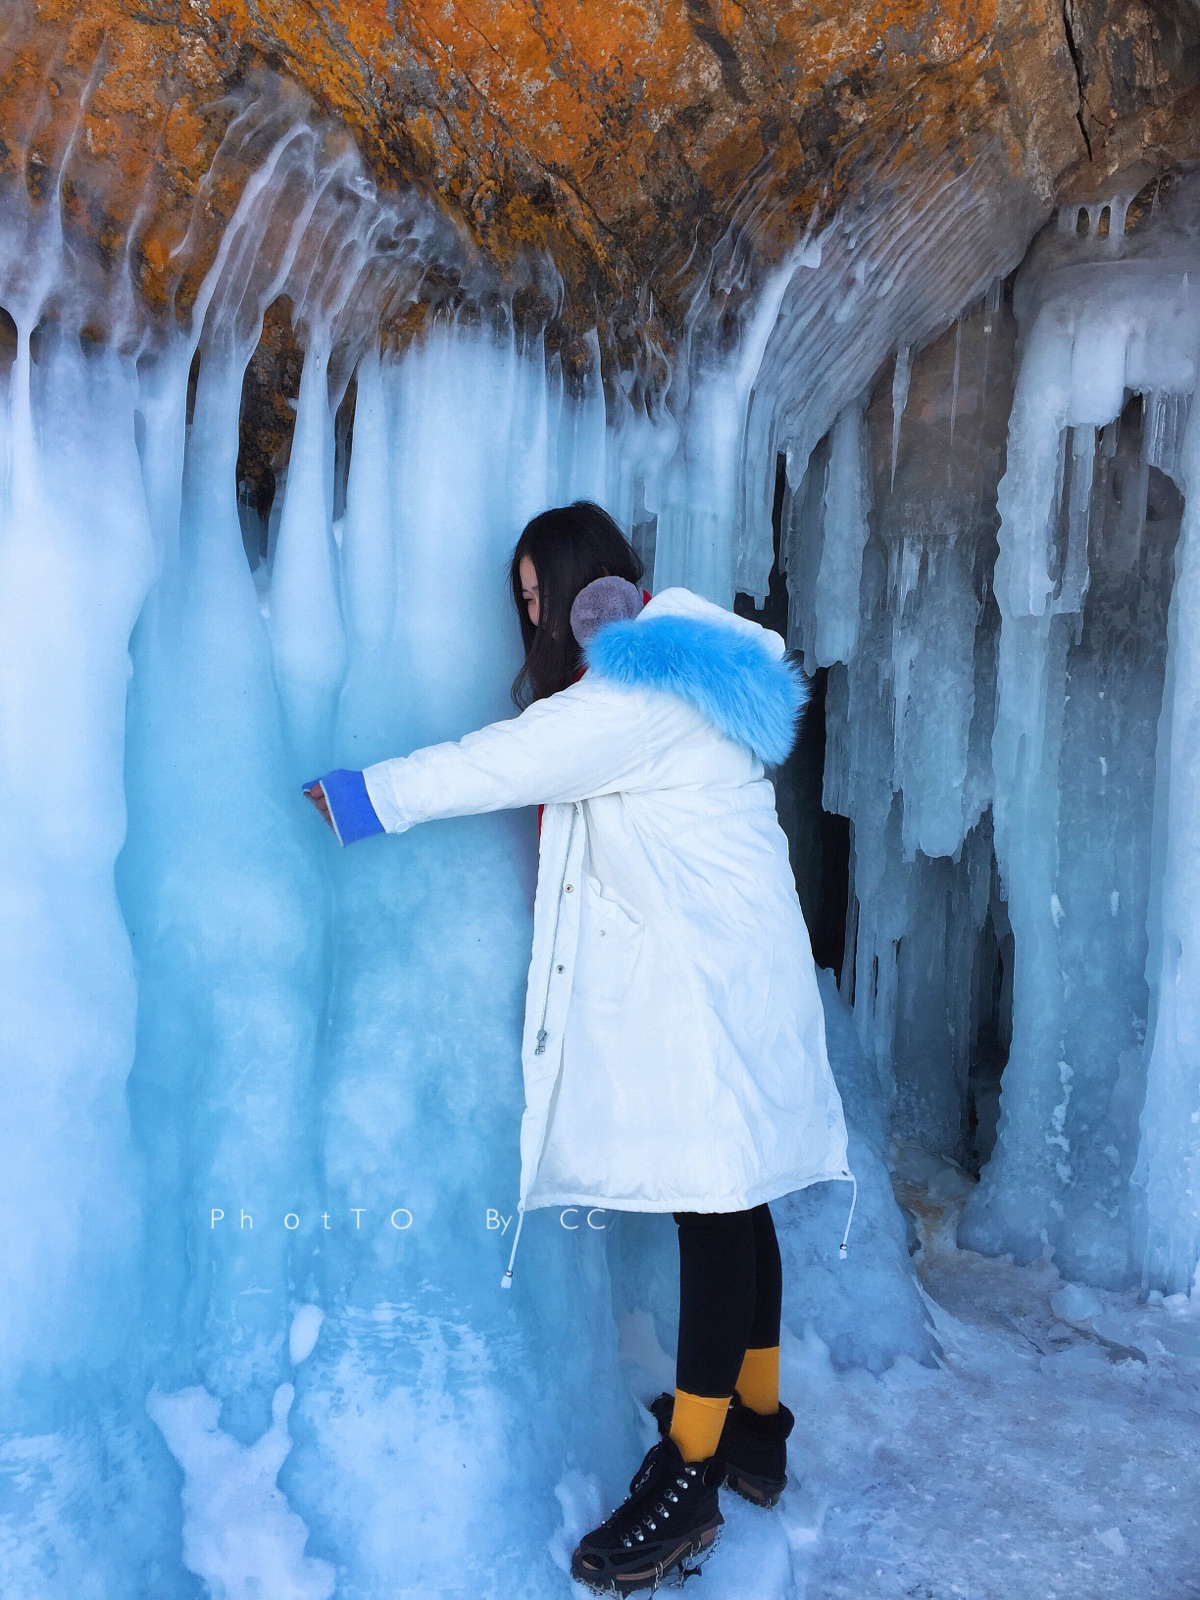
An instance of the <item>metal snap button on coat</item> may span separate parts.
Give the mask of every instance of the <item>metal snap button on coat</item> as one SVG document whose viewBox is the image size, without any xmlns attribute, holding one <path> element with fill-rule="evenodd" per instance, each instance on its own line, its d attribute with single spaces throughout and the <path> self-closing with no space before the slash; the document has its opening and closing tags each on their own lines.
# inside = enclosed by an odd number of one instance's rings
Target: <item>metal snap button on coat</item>
<svg viewBox="0 0 1200 1600">
<path fill-rule="evenodd" d="M 573 886 L 568 883 L 565 887 L 565 892 L 572 892 Z"/>
<path fill-rule="evenodd" d="M 558 964 L 556 970 L 560 973 L 565 970 L 564 965 Z"/>
</svg>

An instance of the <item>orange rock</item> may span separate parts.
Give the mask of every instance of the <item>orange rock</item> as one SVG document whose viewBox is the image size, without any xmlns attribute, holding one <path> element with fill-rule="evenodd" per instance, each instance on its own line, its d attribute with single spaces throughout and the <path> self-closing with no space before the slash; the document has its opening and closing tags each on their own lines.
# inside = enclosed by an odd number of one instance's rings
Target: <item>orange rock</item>
<svg viewBox="0 0 1200 1600">
<path fill-rule="evenodd" d="M 19 170 L 34 194 L 52 179 L 69 148 L 69 220 L 115 259 L 136 216 L 142 291 L 152 306 L 184 308 L 238 195 L 236 170 L 209 191 L 199 188 L 233 110 L 220 96 L 264 65 L 299 83 L 323 111 L 345 123 L 381 183 L 423 182 L 454 210 L 494 262 L 510 268 L 531 248 L 549 252 L 565 280 L 567 327 L 623 318 L 647 285 L 668 338 L 712 245 L 733 223 L 753 217 L 758 251 L 770 260 L 818 205 L 843 201 L 868 163 L 907 161 L 917 148 L 957 171 L 982 140 L 1003 139 L 1012 171 L 1027 173 L 1047 201 L 1060 181 L 1085 189 L 1152 143 L 1159 163 L 1194 150 L 1200 19 L 1185 0 L 1150 11 L 1127 0 L 1073 0 L 1065 15 L 1056 0 L 867 0 L 608 0 L 410 0 L 401 8 L 380 0 L 213 0 L 181 7 L 162 0 L 94 0 L 85 18 L 63 0 L 9 10 L 0 83 L 0 172 Z M 203 238 L 193 234 L 187 258 L 177 255 L 199 194 Z"/>
</svg>

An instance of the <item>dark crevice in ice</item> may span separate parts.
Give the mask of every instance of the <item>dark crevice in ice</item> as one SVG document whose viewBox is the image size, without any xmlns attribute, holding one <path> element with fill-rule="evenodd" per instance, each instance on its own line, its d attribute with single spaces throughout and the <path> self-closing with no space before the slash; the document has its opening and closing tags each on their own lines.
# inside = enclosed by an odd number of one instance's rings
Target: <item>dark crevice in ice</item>
<svg viewBox="0 0 1200 1600">
<path fill-rule="evenodd" d="M 794 748 L 775 776 L 776 799 L 780 822 L 788 839 L 790 859 L 817 966 L 841 972 L 845 953 L 850 851 L 850 826 L 848 818 L 828 812 L 822 805 L 826 743 L 825 705 L 828 670 L 819 668 L 811 675 L 809 699 Z M 786 487 L 786 458 L 778 456 L 773 512 L 774 560 L 769 577 L 769 592 L 762 608 L 756 610 L 751 596 L 737 595 L 734 611 L 774 630 L 787 640 L 790 597 L 780 558 Z"/>
</svg>

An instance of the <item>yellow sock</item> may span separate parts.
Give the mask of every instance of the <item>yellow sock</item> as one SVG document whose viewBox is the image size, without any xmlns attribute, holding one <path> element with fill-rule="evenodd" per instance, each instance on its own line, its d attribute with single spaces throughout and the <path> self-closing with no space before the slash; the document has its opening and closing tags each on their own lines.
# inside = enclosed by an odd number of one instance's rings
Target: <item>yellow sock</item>
<svg viewBox="0 0 1200 1600">
<path fill-rule="evenodd" d="M 675 1399 L 670 1435 L 676 1443 L 685 1462 L 691 1462 L 708 1458 L 714 1454 L 722 1432 L 731 1397 L 717 1398 L 699 1396 L 676 1389 Z"/>
<path fill-rule="evenodd" d="M 772 1414 L 779 1410 L 779 1367 L 780 1345 L 770 1347 L 748 1348 L 735 1385 L 736 1391 L 745 1406 L 762 1414 Z"/>
</svg>

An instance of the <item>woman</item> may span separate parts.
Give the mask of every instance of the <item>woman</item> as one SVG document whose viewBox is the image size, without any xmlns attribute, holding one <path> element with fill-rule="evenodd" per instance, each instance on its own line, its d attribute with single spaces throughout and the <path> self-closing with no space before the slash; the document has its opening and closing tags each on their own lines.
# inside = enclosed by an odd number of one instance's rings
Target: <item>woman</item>
<svg viewBox="0 0 1200 1600">
<path fill-rule="evenodd" d="M 778 765 L 790 750 L 806 691 L 778 636 L 679 587 L 646 598 L 638 555 L 601 508 L 582 501 L 535 517 L 518 540 L 510 572 L 527 657 L 512 690 L 521 715 L 359 772 L 337 771 L 305 788 L 342 843 L 436 818 L 544 803 L 522 1057 L 526 1093 L 517 1230 L 503 1284 L 509 1286 L 524 1213 L 533 1207 L 574 1205 L 672 1213 L 679 1229 L 681 1288 L 676 1392 L 652 1403 L 662 1436 L 634 1475 L 626 1502 L 575 1549 L 572 1575 L 598 1592 L 625 1594 L 649 1586 L 717 1539 L 721 1481 L 761 1504 L 774 1505 L 786 1481 L 786 1439 L 794 1417 L 778 1400 L 781 1260 L 767 1201 L 814 1182 L 847 1178 L 845 1121 L 828 1063 L 814 964 L 764 763 Z"/>
</svg>

